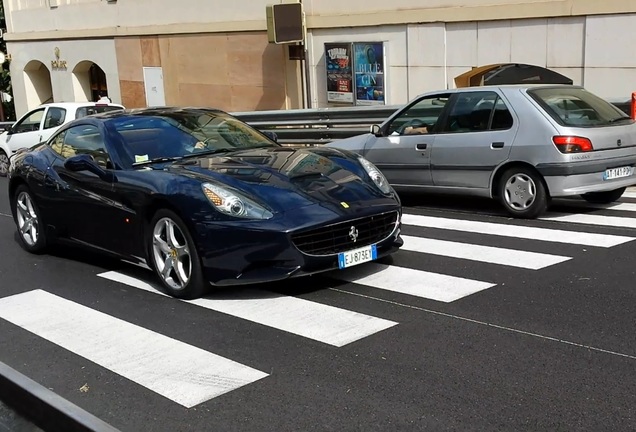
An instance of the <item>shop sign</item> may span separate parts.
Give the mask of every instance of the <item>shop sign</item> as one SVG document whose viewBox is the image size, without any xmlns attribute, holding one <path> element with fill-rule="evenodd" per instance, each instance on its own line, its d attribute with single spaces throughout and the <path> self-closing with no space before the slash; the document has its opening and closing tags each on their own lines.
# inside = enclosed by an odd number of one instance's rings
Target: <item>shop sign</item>
<svg viewBox="0 0 636 432">
<path fill-rule="evenodd" d="M 51 65 L 53 70 L 65 70 L 67 67 L 67 61 L 65 60 L 61 60 L 60 57 L 60 49 L 56 46 L 54 50 L 55 60 L 51 60 Z"/>
<path fill-rule="evenodd" d="M 385 97 L 384 83 L 385 79 L 384 50 L 383 43 L 354 43 L 354 53 L 356 97 L 356 105 L 381 105 L 385 103 Z"/>
<path fill-rule="evenodd" d="M 325 43 L 325 50 L 327 85 L 327 101 L 331 102 L 358 105 L 385 105 L 385 58 L 383 42 L 362 42 L 360 43 Z"/>
<path fill-rule="evenodd" d="M 353 91 L 352 66 L 352 47 L 350 43 L 327 43 L 325 46 L 325 52 L 327 72 L 327 102 L 348 103 L 353 104 L 354 100 Z"/>
</svg>

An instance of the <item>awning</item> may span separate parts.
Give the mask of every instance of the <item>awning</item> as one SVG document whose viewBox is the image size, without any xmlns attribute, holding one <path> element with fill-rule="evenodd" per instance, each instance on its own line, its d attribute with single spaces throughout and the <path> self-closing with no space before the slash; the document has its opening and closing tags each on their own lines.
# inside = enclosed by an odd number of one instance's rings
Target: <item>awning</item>
<svg viewBox="0 0 636 432">
<path fill-rule="evenodd" d="M 499 63 L 475 68 L 455 78 L 455 83 L 458 88 L 471 86 L 494 85 L 517 84 L 558 84 L 573 85 L 573 80 L 563 75 L 549 69 L 534 65 L 511 63 Z"/>
</svg>

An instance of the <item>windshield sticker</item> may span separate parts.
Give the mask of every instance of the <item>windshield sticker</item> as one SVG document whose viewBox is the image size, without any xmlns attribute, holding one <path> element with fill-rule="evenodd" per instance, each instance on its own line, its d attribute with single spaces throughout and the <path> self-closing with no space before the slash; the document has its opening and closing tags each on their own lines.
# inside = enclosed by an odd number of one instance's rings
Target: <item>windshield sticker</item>
<svg viewBox="0 0 636 432">
<path fill-rule="evenodd" d="M 135 155 L 135 163 L 140 163 L 145 162 L 149 160 L 149 156 L 147 154 L 145 155 Z"/>
</svg>

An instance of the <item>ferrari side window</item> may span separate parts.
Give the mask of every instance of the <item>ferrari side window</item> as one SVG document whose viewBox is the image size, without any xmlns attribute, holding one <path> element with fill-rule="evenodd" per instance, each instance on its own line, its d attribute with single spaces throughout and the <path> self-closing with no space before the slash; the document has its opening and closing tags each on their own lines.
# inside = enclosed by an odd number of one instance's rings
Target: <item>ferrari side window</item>
<svg viewBox="0 0 636 432">
<path fill-rule="evenodd" d="M 62 156 L 67 157 L 83 154 L 89 154 L 103 169 L 111 169 L 112 165 L 99 130 L 95 126 L 89 125 L 80 125 L 68 129 L 65 134 L 62 152 Z"/>
<path fill-rule="evenodd" d="M 62 154 L 64 141 L 64 137 L 66 133 L 66 131 L 64 131 L 60 133 L 53 137 L 49 143 L 49 145 L 53 151 L 54 151 L 59 155 L 64 157 Z"/>
</svg>

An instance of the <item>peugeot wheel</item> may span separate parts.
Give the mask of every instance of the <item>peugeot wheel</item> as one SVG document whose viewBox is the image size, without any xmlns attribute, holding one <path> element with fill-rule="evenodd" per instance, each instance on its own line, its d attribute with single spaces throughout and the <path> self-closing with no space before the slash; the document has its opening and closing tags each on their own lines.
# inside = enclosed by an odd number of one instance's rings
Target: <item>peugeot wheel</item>
<svg viewBox="0 0 636 432">
<path fill-rule="evenodd" d="M 8 173 L 9 167 L 9 158 L 5 152 L 1 149 L 0 150 L 0 177 L 6 177 Z"/>
<path fill-rule="evenodd" d="M 515 217 L 522 218 L 535 218 L 544 213 L 548 205 L 548 198 L 546 190 L 542 180 L 540 176 L 532 170 L 524 167 L 515 167 L 507 170 L 502 176 L 499 185 L 499 199 L 508 212 Z"/>
<path fill-rule="evenodd" d="M 581 195 L 582 198 L 591 203 L 598 204 L 609 204 L 614 202 L 620 199 L 626 189 L 625 187 L 609 191 L 589 193 Z"/>
<path fill-rule="evenodd" d="M 165 291 L 172 296 L 185 299 L 190 299 L 200 297 L 205 293 L 207 285 L 204 279 L 200 261 L 194 242 L 185 224 L 173 211 L 163 209 L 157 212 L 154 216 L 150 226 L 149 245 L 148 245 L 151 264 Z"/>
<path fill-rule="evenodd" d="M 17 188 L 14 194 L 11 202 L 21 244 L 24 249 L 32 253 L 39 253 L 43 252 L 47 244 L 45 229 L 45 225 L 42 220 L 41 213 L 29 189 L 26 185 L 22 185 Z"/>
</svg>

